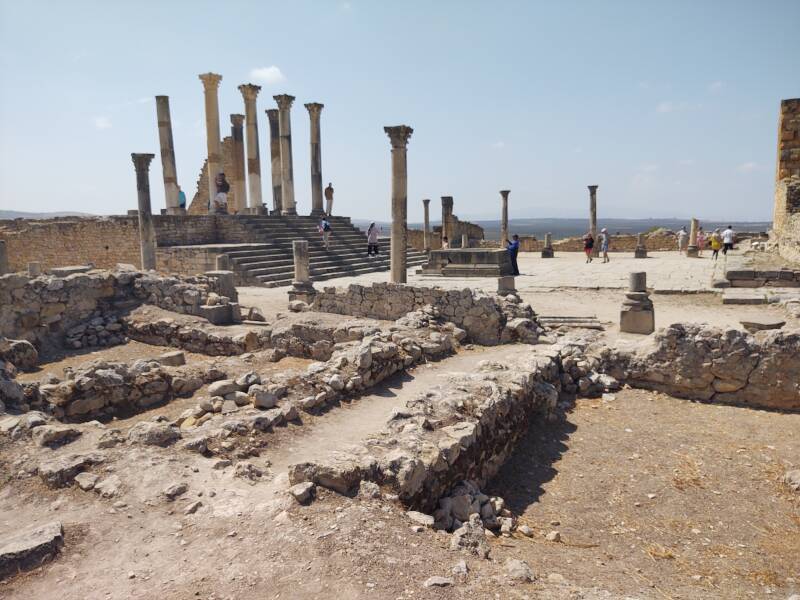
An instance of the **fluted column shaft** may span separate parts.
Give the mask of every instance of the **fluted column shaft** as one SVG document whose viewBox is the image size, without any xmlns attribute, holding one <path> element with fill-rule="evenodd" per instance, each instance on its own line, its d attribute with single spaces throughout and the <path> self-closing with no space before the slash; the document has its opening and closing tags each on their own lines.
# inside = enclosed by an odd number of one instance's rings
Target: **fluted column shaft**
<svg viewBox="0 0 800 600">
<path fill-rule="evenodd" d="M 235 207 L 229 207 L 234 209 L 237 214 L 244 214 L 247 210 L 247 192 L 245 178 L 245 157 L 243 128 L 245 121 L 245 115 L 237 114 L 230 114 L 234 171 L 232 175 L 232 184 Z"/>
<path fill-rule="evenodd" d="M 310 122 L 310 160 L 312 203 L 311 216 L 322 216 L 325 212 L 323 202 L 323 189 L 321 165 L 321 142 L 320 119 L 321 111 L 324 105 L 320 103 L 309 103 L 304 105 L 309 112 Z"/>
<path fill-rule="evenodd" d="M 501 198 L 501 224 L 500 222 L 501 230 L 501 247 L 504 247 L 505 241 L 509 239 L 508 224 L 508 198 L 510 191 L 508 190 L 500 190 Z"/>
<path fill-rule="evenodd" d="M 392 194 L 391 198 L 392 218 L 390 248 L 391 282 L 396 283 L 406 283 L 407 279 L 406 255 L 407 241 L 407 146 L 408 140 L 413 132 L 412 128 L 405 125 L 383 127 L 390 139 L 391 144 L 392 184 Z"/>
<path fill-rule="evenodd" d="M 222 164 L 218 96 L 218 89 L 222 76 L 214 73 L 206 73 L 199 76 L 204 88 L 208 162 L 207 166 L 209 202 L 208 207 L 209 213 L 216 193 L 215 178 L 222 170 Z"/>
<path fill-rule="evenodd" d="M 279 107 L 279 126 L 281 169 L 281 180 L 282 214 L 287 215 L 296 215 L 297 212 L 294 193 L 291 131 L 290 110 L 295 97 L 284 94 L 273 96 Z"/>
<path fill-rule="evenodd" d="M 442 239 L 448 236 L 448 241 L 452 242 L 451 238 L 453 233 L 451 225 L 452 225 L 453 206 L 454 202 L 453 197 L 447 196 L 441 196 L 442 210 Z"/>
<path fill-rule="evenodd" d="M 276 109 L 269 109 L 265 111 L 268 117 L 270 132 L 271 179 L 272 183 L 273 208 L 274 214 L 281 214 L 282 205 L 281 190 L 281 161 L 279 127 L 279 111 Z"/>
<path fill-rule="evenodd" d="M 247 159 L 247 173 L 248 181 L 250 214 L 261 214 L 263 204 L 262 195 L 260 156 L 258 133 L 256 100 L 261 87 L 253 84 L 243 84 L 238 87 L 243 96 L 245 107 L 245 116 Z"/>
<path fill-rule="evenodd" d="M 167 215 L 181 214 L 179 202 L 173 137 L 168 96 L 156 96 L 157 122 L 159 134 L 162 169 L 165 191 L 165 199 Z"/>
<path fill-rule="evenodd" d="M 136 172 L 139 232 L 141 257 L 141 266 L 143 270 L 156 269 L 156 260 L 155 251 L 156 243 L 155 232 L 152 220 L 149 178 L 149 166 L 155 154 L 133 153 L 131 155 Z"/>
<path fill-rule="evenodd" d="M 430 232 L 429 209 L 430 199 L 423 199 L 424 213 L 423 245 L 425 253 L 430 252 L 431 248 Z"/>
<path fill-rule="evenodd" d="M 592 254 L 597 255 L 599 251 L 599 245 L 597 242 L 597 193 L 598 185 L 590 185 L 588 188 L 590 192 L 590 231 L 595 242 Z"/>
</svg>

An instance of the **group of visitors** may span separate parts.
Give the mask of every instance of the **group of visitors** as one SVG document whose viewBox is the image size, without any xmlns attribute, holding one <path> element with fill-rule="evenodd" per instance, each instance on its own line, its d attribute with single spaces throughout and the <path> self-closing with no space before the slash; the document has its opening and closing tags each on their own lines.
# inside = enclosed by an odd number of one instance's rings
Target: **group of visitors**
<svg viewBox="0 0 800 600">
<path fill-rule="evenodd" d="M 703 228 L 699 226 L 696 240 L 698 256 L 702 256 L 703 251 L 709 246 L 712 252 L 711 258 L 717 261 L 720 249 L 725 256 L 728 251 L 733 249 L 735 240 L 735 233 L 731 225 L 728 225 L 726 229 L 722 231 L 718 227 L 711 233 L 707 235 Z M 684 225 L 676 234 L 678 252 L 685 254 L 688 247 L 688 239 L 689 235 Z"/>
<path fill-rule="evenodd" d="M 610 236 L 606 228 L 602 228 L 598 237 L 599 239 L 599 250 L 602 255 L 602 262 L 604 263 L 611 262 L 608 253 L 610 246 Z M 593 259 L 595 240 L 590 230 L 582 237 L 584 252 L 586 255 L 586 263 L 593 263 Z"/>
</svg>

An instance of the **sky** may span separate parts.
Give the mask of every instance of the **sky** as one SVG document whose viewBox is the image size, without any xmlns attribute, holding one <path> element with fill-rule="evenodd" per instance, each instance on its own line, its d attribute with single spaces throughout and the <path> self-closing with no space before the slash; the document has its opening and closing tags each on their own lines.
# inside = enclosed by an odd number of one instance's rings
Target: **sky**
<svg viewBox="0 0 800 600">
<path fill-rule="evenodd" d="M 258 101 L 263 198 L 271 205 L 267 109 L 275 107 L 274 94 L 287 93 L 297 96 L 292 113 L 293 159 L 298 212 L 310 212 L 309 119 L 303 103 L 322 102 L 322 172 L 335 188 L 334 214 L 377 220 L 390 219 L 390 145 L 383 126 L 405 124 L 414 128 L 408 147 L 408 220 L 422 220 L 422 198 L 431 198 L 432 218 L 440 215 L 440 196 L 455 196 L 455 213 L 462 218 L 500 218 L 500 189 L 510 189 L 510 217 L 582 217 L 588 215 L 588 184 L 597 184 L 599 217 L 691 217 L 732 220 L 771 220 L 779 100 L 800 97 L 800 1 L 675 0 L 438 2 L 361 0 L 253 2 L 156 1 L 0 0 L 0 209 L 122 214 L 138 205 L 131 151 L 156 153 L 150 172 L 153 211 L 165 207 L 154 96 L 170 96 L 178 180 L 191 202 L 206 152 L 203 92 L 198 73 L 220 72 L 220 117 L 223 135 L 230 135 L 230 114 L 245 112 L 238 84 L 251 82 L 263 86 Z"/>
</svg>

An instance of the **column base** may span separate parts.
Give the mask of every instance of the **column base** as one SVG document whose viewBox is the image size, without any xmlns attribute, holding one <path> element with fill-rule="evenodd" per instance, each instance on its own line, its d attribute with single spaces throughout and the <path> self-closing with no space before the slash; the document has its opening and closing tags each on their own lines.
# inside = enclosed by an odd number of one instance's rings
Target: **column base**
<svg viewBox="0 0 800 600">
<path fill-rule="evenodd" d="M 699 255 L 699 248 L 696 246 L 691 246 L 691 245 L 687 247 L 686 252 L 686 256 L 689 257 L 697 258 Z"/>
<path fill-rule="evenodd" d="M 516 295 L 517 293 L 515 285 L 515 276 L 502 276 L 497 279 L 498 283 L 497 294 L 504 296 L 511 294 Z"/>
<path fill-rule="evenodd" d="M 281 211 L 281 215 L 286 216 L 296 216 L 297 212 L 295 208 L 290 208 L 292 209 L 284 209 Z"/>
<path fill-rule="evenodd" d="M 307 282 L 293 281 L 291 289 L 288 291 L 289 301 L 299 300 L 304 302 L 309 305 L 312 304 L 317 292 L 313 286 L 313 283 L 309 281 Z"/>
<path fill-rule="evenodd" d="M 554 253 L 553 248 L 543 248 L 541 252 L 541 257 L 544 258 L 552 258 L 554 257 Z"/>
<path fill-rule="evenodd" d="M 647 335 L 653 333 L 654 329 L 654 310 L 626 310 L 622 309 L 620 313 L 620 331 L 622 332 Z"/>
<path fill-rule="evenodd" d="M 635 248 L 634 257 L 637 258 L 646 258 L 648 257 L 647 253 L 647 249 L 643 247 L 637 247 Z"/>
</svg>

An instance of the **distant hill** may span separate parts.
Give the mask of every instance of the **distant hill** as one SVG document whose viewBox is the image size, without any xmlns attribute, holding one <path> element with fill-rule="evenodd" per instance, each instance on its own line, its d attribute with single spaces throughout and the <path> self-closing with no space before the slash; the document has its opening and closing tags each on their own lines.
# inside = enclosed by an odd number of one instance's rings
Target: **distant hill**
<svg viewBox="0 0 800 600">
<path fill-rule="evenodd" d="M 8 220 L 21 218 L 28 219 L 45 219 L 58 217 L 79 216 L 88 217 L 93 215 L 87 213 L 73 212 L 49 212 L 45 213 L 27 212 L 16 211 L 0 210 L 0 219 L 4 220 Z"/>
</svg>

